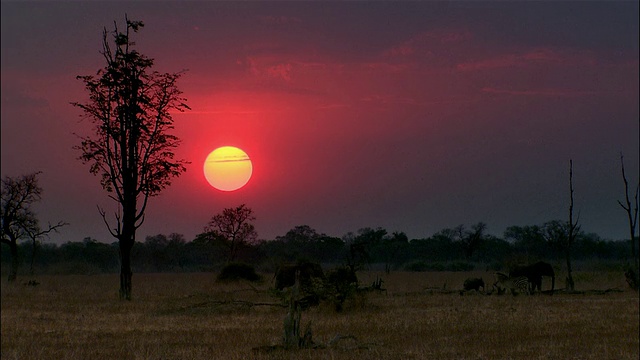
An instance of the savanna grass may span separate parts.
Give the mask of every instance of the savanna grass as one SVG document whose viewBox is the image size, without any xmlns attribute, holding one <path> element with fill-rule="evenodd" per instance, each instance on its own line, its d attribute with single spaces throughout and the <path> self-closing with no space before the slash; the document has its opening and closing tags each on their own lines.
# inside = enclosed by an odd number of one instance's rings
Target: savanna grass
<svg viewBox="0 0 640 360">
<path fill-rule="evenodd" d="M 302 325 L 311 324 L 314 342 L 325 346 L 317 349 L 283 350 L 274 346 L 282 342 L 283 319 L 287 310 L 268 290 L 272 284 L 267 281 L 258 285 L 242 282 L 229 284 L 216 282 L 214 274 L 134 274 L 134 301 L 121 301 L 117 299 L 118 275 L 70 276 L 42 276 L 37 278 L 40 285 L 34 287 L 2 282 L 1 308 L 2 312 L 1 359 L 406 359 L 639 359 L 638 293 L 626 289 L 623 276 L 618 273 L 576 273 L 577 294 L 498 296 L 459 292 L 466 277 L 484 277 L 488 287 L 492 280 L 490 273 L 396 273 L 360 273 L 361 283 L 368 285 L 381 275 L 386 292 L 371 292 L 355 296 L 340 314 L 327 304 L 302 312 Z M 560 273 L 556 287 L 563 283 Z M 587 290 L 619 290 L 592 292 Z"/>
</svg>

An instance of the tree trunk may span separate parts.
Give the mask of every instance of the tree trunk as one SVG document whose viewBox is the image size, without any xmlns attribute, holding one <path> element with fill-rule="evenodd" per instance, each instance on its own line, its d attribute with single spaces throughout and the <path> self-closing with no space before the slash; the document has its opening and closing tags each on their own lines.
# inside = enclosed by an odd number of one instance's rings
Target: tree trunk
<svg viewBox="0 0 640 360">
<path fill-rule="evenodd" d="M 132 296 L 132 282 L 131 259 L 131 253 L 132 245 L 128 241 L 124 241 L 120 240 L 120 255 L 121 265 L 120 282 L 120 286 L 119 295 L 121 300 L 131 300 Z"/>
<path fill-rule="evenodd" d="M 630 225 L 630 234 L 631 242 L 632 254 L 634 261 L 634 269 L 637 275 L 638 274 L 639 274 L 640 267 L 639 266 L 639 259 L 636 250 L 636 240 L 634 236 L 635 231 L 635 227 Z M 630 218 L 629 220 L 631 224 L 631 217 L 629 217 Z"/>
<path fill-rule="evenodd" d="M 33 276 L 34 274 L 34 265 L 37 248 L 37 243 L 35 239 L 34 238 L 32 245 L 32 253 L 30 267 L 30 275 Z"/>
<path fill-rule="evenodd" d="M 9 244 L 12 261 L 11 262 L 11 267 L 8 279 L 9 282 L 12 282 L 16 281 L 19 262 L 18 259 L 17 242 L 13 241 L 9 243 Z"/>
<path fill-rule="evenodd" d="M 573 174 L 572 160 L 570 158 L 570 169 L 569 173 L 570 191 L 569 221 L 568 224 L 569 228 L 567 242 L 565 247 L 565 251 L 567 267 L 567 271 L 566 288 L 571 291 L 574 291 L 575 287 L 574 281 L 572 276 L 571 259 L 571 250 L 574 243 L 575 238 L 577 234 L 578 226 L 578 219 L 574 224 L 573 217 L 574 198 L 573 195 L 574 191 L 572 182 Z"/>
<path fill-rule="evenodd" d="M 572 267 L 570 253 L 569 251 L 566 251 L 567 274 L 566 283 L 566 289 L 570 291 L 574 291 L 575 289 L 575 284 L 572 275 Z"/>
</svg>

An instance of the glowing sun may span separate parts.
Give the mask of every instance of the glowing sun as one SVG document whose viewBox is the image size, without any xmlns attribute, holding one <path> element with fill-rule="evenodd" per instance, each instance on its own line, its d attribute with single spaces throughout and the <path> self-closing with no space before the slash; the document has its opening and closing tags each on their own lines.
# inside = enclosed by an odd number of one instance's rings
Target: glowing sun
<svg viewBox="0 0 640 360">
<path fill-rule="evenodd" d="M 225 146 L 216 149 L 209 154 L 205 160 L 203 168 L 205 177 L 211 186 L 222 191 L 233 191 L 241 188 L 248 182 L 252 175 L 252 163 L 248 155 L 242 150 L 236 147 L 229 146 Z"/>
</svg>

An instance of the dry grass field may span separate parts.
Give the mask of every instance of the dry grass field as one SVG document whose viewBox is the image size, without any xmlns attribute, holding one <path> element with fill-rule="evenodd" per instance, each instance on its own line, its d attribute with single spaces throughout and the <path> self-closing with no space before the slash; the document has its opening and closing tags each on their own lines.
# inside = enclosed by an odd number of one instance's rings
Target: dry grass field
<svg viewBox="0 0 640 360">
<path fill-rule="evenodd" d="M 623 275 L 616 273 L 575 273 L 576 287 L 584 293 L 528 296 L 464 294 L 449 290 L 461 289 L 464 279 L 473 276 L 493 277 L 487 273 L 395 273 L 383 276 L 386 293 L 370 293 L 353 301 L 343 313 L 337 313 L 326 305 L 303 311 L 302 325 L 311 324 L 314 341 L 328 346 L 319 349 L 256 351 L 281 342 L 286 308 L 270 305 L 279 302 L 266 291 L 272 285 L 268 282 L 253 287 L 246 283 L 222 284 L 215 282 L 215 274 L 134 274 L 134 301 L 124 302 L 117 300 L 118 275 L 68 276 L 37 276 L 38 286 L 10 285 L 3 278 L 1 300 L 1 359 L 639 359 L 639 294 L 626 289 Z M 378 274 L 364 273 L 359 275 L 363 284 L 371 283 Z M 624 291 L 602 291 L 614 288 Z"/>
</svg>

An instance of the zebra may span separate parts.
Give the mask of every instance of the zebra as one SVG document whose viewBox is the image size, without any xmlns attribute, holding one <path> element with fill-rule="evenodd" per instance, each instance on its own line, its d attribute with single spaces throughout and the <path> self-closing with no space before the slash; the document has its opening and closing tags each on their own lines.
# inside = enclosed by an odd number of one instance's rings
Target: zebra
<svg viewBox="0 0 640 360">
<path fill-rule="evenodd" d="M 530 293 L 529 280 L 526 276 L 509 277 L 509 275 L 499 272 L 495 272 L 496 280 L 494 286 L 497 290 L 499 295 L 500 294 L 504 293 L 508 288 L 514 296 L 520 293 L 528 294 Z"/>
</svg>

